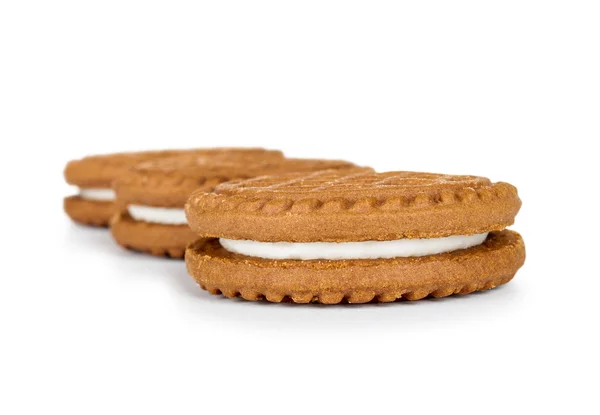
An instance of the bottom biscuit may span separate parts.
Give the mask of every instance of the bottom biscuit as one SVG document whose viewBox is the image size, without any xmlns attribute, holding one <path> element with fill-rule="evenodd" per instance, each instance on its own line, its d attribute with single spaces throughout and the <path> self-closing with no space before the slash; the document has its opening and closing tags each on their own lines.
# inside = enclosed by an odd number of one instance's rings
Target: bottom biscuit
<svg viewBox="0 0 600 415">
<path fill-rule="evenodd" d="M 187 225 L 169 225 L 145 222 L 134 220 L 128 213 L 117 213 L 111 221 L 111 232 L 116 242 L 124 248 L 147 253 L 157 256 L 165 256 L 180 259 L 184 257 L 186 246 L 197 238 Z"/>
<path fill-rule="evenodd" d="M 107 227 L 116 210 L 115 202 L 109 201 L 100 201 L 83 199 L 79 196 L 71 196 L 64 199 L 64 210 L 71 219 L 81 224 L 93 226 Z"/>
<path fill-rule="evenodd" d="M 272 302 L 319 303 L 328 304 L 347 303 L 390 302 L 400 299 L 417 300 L 430 296 L 439 297 L 490 289 L 510 281 L 525 261 L 525 248 L 521 236 L 514 231 L 491 232 L 484 244 L 472 248 L 441 254 L 421 257 L 363 260 L 270 260 L 235 254 L 227 251 L 219 244 L 218 239 L 201 239 L 190 245 L 186 253 L 186 262 L 188 271 L 201 287 L 213 294 L 222 294 L 228 297 L 241 297 L 248 300 L 258 300 L 265 299 Z"/>
</svg>

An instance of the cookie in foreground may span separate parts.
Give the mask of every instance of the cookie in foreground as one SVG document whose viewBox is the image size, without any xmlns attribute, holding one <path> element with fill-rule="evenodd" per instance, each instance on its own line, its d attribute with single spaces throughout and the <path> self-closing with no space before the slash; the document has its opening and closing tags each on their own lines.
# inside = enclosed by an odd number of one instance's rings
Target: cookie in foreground
<svg viewBox="0 0 600 415">
<path fill-rule="evenodd" d="M 261 154 L 276 158 L 283 158 L 283 154 L 279 151 L 254 148 L 240 149 L 209 149 L 169 150 L 123 153 L 89 156 L 82 159 L 70 161 L 66 166 L 64 173 L 67 183 L 78 187 L 78 194 L 64 198 L 64 210 L 71 219 L 82 224 L 94 226 L 107 226 L 111 218 L 116 213 L 115 194 L 112 188 L 113 181 L 132 167 L 143 162 L 192 153 L 213 154 L 218 155 L 224 152 L 230 152 L 234 151 L 252 154 Z"/>
<path fill-rule="evenodd" d="M 260 176 L 268 174 L 279 174 L 293 172 L 312 172 L 327 169 L 358 169 L 355 165 L 346 161 L 276 158 L 255 154 L 223 153 L 219 157 L 194 154 L 153 161 L 139 164 L 117 179 L 114 184 L 117 198 L 118 212 L 111 222 L 111 233 L 118 244 L 125 248 L 148 253 L 158 256 L 168 256 L 174 258 L 183 258 L 187 246 L 197 238 L 188 226 L 183 206 L 194 191 L 210 192 L 218 185 L 230 180 Z M 359 171 L 372 171 L 372 169 L 362 169 Z"/>
<path fill-rule="evenodd" d="M 505 228 L 512 225 L 521 205 L 516 188 L 507 183 L 494 183 L 483 177 L 407 172 L 326 172 L 308 174 L 292 174 L 219 184 L 213 193 L 195 192 L 185 207 L 190 228 L 202 238 L 187 248 L 186 259 L 188 271 L 201 287 L 212 293 L 252 300 L 334 303 L 388 302 L 403 298 L 415 301 L 428 296 L 441 297 L 493 288 L 510 281 L 525 261 L 525 248 L 521 235 Z"/>
</svg>

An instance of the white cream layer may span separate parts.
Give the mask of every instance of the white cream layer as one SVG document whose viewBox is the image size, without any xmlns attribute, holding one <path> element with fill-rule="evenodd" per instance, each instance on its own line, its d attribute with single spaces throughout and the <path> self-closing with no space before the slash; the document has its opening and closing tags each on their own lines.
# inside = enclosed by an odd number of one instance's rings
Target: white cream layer
<svg viewBox="0 0 600 415">
<path fill-rule="evenodd" d="M 155 207 L 139 205 L 128 205 L 128 211 L 131 217 L 135 220 L 170 225 L 184 225 L 188 223 L 183 208 L 173 208 Z"/>
<path fill-rule="evenodd" d="M 386 241 L 344 242 L 340 243 L 328 242 L 293 243 L 287 242 L 262 242 L 247 240 L 235 240 L 220 238 L 220 243 L 225 249 L 231 252 L 244 255 L 268 259 L 288 259 L 311 260 L 317 259 L 330 260 L 361 259 L 372 259 L 402 257 L 415 257 L 431 255 L 463 249 L 482 244 L 487 237 L 488 233 L 467 236 L 462 235 L 428 239 L 406 239 Z"/>
<path fill-rule="evenodd" d="M 82 199 L 96 201 L 114 201 L 116 197 L 114 190 L 110 189 L 100 188 L 79 188 L 79 195 Z"/>
</svg>

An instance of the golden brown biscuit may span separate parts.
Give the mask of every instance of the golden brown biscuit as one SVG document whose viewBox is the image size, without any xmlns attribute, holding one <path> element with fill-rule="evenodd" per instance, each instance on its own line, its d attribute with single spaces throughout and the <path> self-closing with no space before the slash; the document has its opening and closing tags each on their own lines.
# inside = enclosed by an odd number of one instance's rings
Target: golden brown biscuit
<svg viewBox="0 0 600 415">
<path fill-rule="evenodd" d="M 343 242 L 377 240 L 393 240 L 405 238 L 434 238 L 452 235 L 466 235 L 503 229 L 512 224 L 521 204 L 515 187 L 507 183 L 491 183 L 489 179 L 471 176 L 454 176 L 426 173 L 400 172 L 378 173 L 361 171 L 350 174 L 328 171 L 308 175 L 301 173 L 231 182 L 221 185 L 210 195 L 197 191 L 190 197 L 187 210 L 190 227 L 204 237 L 218 237 L 264 241 L 313 242 L 320 241 Z"/>
<path fill-rule="evenodd" d="M 183 235 L 182 227 L 188 227 L 183 208 L 191 193 L 199 189 L 204 192 L 210 192 L 218 185 L 233 179 L 248 178 L 269 174 L 278 174 L 290 172 L 311 172 L 326 169 L 357 169 L 355 165 L 346 161 L 302 159 L 275 159 L 271 157 L 265 158 L 257 155 L 222 154 L 218 157 L 207 157 L 200 155 L 188 155 L 138 164 L 120 177 L 114 183 L 120 213 L 111 224 L 111 230 L 115 239 L 121 246 L 132 249 L 157 254 L 162 250 L 173 256 L 169 251 L 175 252 L 179 249 L 183 253 L 187 245 L 195 239 L 194 234 L 188 230 L 188 239 L 181 238 L 175 246 L 165 239 L 164 246 L 159 242 L 165 234 L 164 230 L 170 227 L 180 229 L 179 235 Z M 123 230 L 126 226 L 128 230 L 135 229 L 135 235 Z M 154 241 L 152 250 L 145 241 Z M 145 224 L 134 228 L 135 222 Z M 360 169 L 360 171 L 372 171 L 372 169 Z"/>
<path fill-rule="evenodd" d="M 114 203 L 114 195 L 111 188 L 114 180 L 133 166 L 142 162 L 191 153 L 199 153 L 218 156 L 225 153 L 238 152 L 246 154 L 260 154 L 266 157 L 283 158 L 283 154 L 279 151 L 250 148 L 246 149 L 232 149 L 216 148 L 208 149 L 171 150 L 126 153 L 120 153 L 104 155 L 91 156 L 69 162 L 66 167 L 64 173 L 67 183 L 80 187 L 80 195 L 65 197 L 64 204 L 65 212 L 74 220 L 83 224 L 99 226 L 107 226 L 111 217 L 116 211 Z"/>
<path fill-rule="evenodd" d="M 115 212 L 115 205 L 113 201 L 90 200 L 85 199 L 79 196 L 71 196 L 64 199 L 64 210 L 72 220 L 81 224 L 92 226 L 106 227 L 111 217 Z"/>
<path fill-rule="evenodd" d="M 265 298 L 270 301 L 319 302 L 323 303 L 389 301 L 401 298 L 419 299 L 429 295 L 437 297 L 491 288 L 509 281 L 526 260 L 524 244 L 519 234 L 503 229 L 512 224 L 521 204 L 515 188 L 507 183 L 493 183 L 486 178 L 405 172 L 374 173 L 370 172 L 327 172 L 308 174 L 292 174 L 220 184 L 212 193 L 194 192 L 186 207 L 188 222 L 201 239 L 189 247 L 186 254 L 188 271 L 202 287 L 211 292 L 253 300 Z"/>
<path fill-rule="evenodd" d="M 183 258 L 187 244 L 194 239 L 194 234 L 187 225 L 166 225 L 133 220 L 127 212 L 119 212 L 113 218 L 111 226 L 111 232 L 115 239 L 125 248 L 147 253 L 157 256 L 165 256 L 173 258 Z"/>
<path fill-rule="evenodd" d="M 523 241 L 518 233 L 510 231 L 492 232 L 483 244 L 472 248 L 423 257 L 327 261 L 319 260 L 272 260 L 246 256 L 229 252 L 220 245 L 218 239 L 202 239 L 190 245 L 185 255 L 188 271 L 201 287 L 213 294 L 222 294 L 230 298 L 239 296 L 247 300 L 265 299 L 273 302 L 292 301 L 298 303 L 318 302 L 326 304 L 334 304 L 346 301 L 350 303 L 363 303 L 373 301 L 388 302 L 403 298 L 415 300 L 429 296 L 442 297 L 454 294 L 465 294 L 480 290 L 490 289 L 510 281 L 524 262 L 525 252 Z"/>
</svg>

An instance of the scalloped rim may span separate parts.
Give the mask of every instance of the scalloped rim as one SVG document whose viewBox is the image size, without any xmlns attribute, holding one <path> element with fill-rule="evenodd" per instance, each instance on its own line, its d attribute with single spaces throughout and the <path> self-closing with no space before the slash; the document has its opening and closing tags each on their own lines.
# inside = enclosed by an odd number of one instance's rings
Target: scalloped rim
<svg viewBox="0 0 600 415">
<path fill-rule="evenodd" d="M 316 303 L 331 305 L 343 303 L 354 304 L 393 302 L 403 300 L 415 301 L 429 297 L 440 298 L 455 295 L 464 295 L 478 291 L 489 290 L 509 282 L 516 273 L 484 281 L 461 285 L 443 285 L 405 292 L 391 291 L 355 291 L 350 293 L 342 292 L 330 292 L 326 293 L 312 292 L 260 292 L 251 290 L 220 288 L 216 286 L 208 286 L 196 280 L 200 288 L 214 295 L 222 295 L 228 298 L 240 298 L 250 301 L 259 301 L 263 300 L 276 303 L 291 303 L 301 304 Z"/>
<path fill-rule="evenodd" d="M 213 294 L 221 294 L 229 298 L 240 297 L 250 301 L 265 300 L 272 302 L 319 303 L 328 304 L 347 303 L 389 302 L 401 299 L 416 300 L 430 296 L 439 297 L 490 289 L 510 281 L 525 261 L 525 248 L 521 235 L 512 231 L 495 232 L 480 246 L 448 253 L 416 258 L 399 258 L 379 260 L 322 261 L 276 260 L 266 260 L 230 253 L 220 246 L 216 240 L 201 239 L 189 246 L 186 255 L 186 264 L 188 272 L 201 288 Z"/>
<path fill-rule="evenodd" d="M 512 225 L 521 205 L 516 188 L 508 183 L 498 182 L 478 189 L 468 188 L 423 192 L 413 197 L 395 196 L 386 198 L 362 197 L 356 199 L 337 197 L 327 200 L 327 192 L 322 196 L 325 200 L 314 198 L 300 198 L 296 200 L 284 197 L 254 198 L 247 196 L 194 192 L 185 207 L 189 226 L 201 237 L 210 237 L 253 240 L 263 242 L 347 242 L 373 240 L 389 240 L 405 238 L 435 238 L 456 235 L 467 235 L 502 230 Z"/>
<path fill-rule="evenodd" d="M 476 189 L 469 187 L 455 191 L 446 189 L 432 193 L 423 192 L 411 197 L 395 196 L 380 200 L 373 197 L 363 197 L 355 200 L 340 197 L 324 200 L 313 197 L 309 197 L 296 200 L 283 197 L 263 198 L 251 198 L 242 196 L 214 193 L 205 193 L 200 190 L 192 193 L 185 208 L 191 213 L 200 213 L 216 211 L 267 214 L 277 214 L 289 212 L 298 213 L 305 213 L 322 212 L 326 213 L 347 212 L 365 213 L 379 210 L 387 212 L 401 211 L 407 208 L 421 208 L 459 204 L 466 205 L 481 202 L 491 202 L 495 200 L 519 200 L 516 188 L 508 183 L 498 182 L 490 185 Z"/>
<path fill-rule="evenodd" d="M 150 248 L 130 245 L 126 244 L 118 243 L 118 245 L 124 249 L 136 252 L 147 254 L 158 257 L 164 257 L 174 259 L 183 259 L 185 255 L 185 249 L 180 249 L 172 248 L 168 249 L 164 248 Z"/>
</svg>

